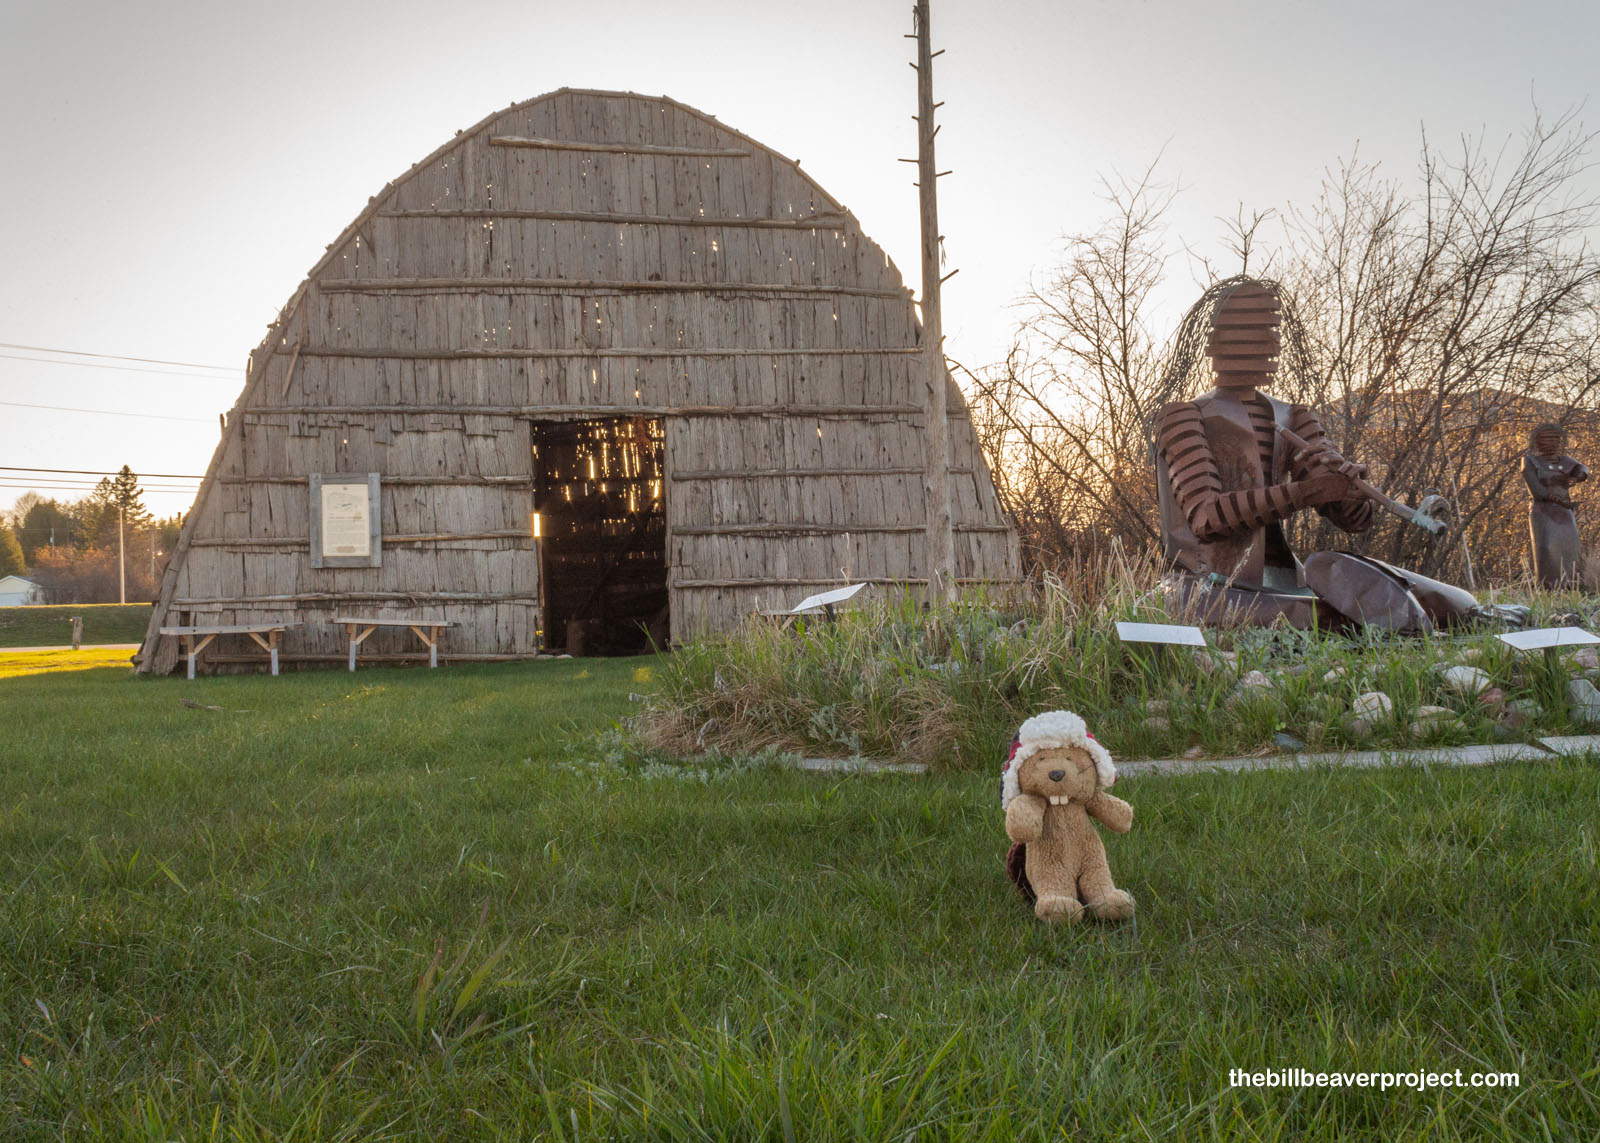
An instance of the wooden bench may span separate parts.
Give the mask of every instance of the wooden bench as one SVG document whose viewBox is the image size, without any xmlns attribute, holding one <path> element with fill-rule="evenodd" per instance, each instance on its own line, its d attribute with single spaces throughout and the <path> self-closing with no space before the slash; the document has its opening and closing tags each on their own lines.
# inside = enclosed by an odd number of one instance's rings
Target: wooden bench
<svg viewBox="0 0 1600 1143">
<path fill-rule="evenodd" d="M 355 672 L 359 647 L 377 628 L 410 628 L 429 649 L 429 668 L 436 668 L 438 664 L 438 650 L 437 643 L 442 630 L 454 626 L 453 622 L 435 618 L 419 619 L 384 617 L 358 617 L 336 616 L 334 622 L 344 625 L 349 643 L 348 670 Z"/>
<path fill-rule="evenodd" d="M 194 680 L 197 655 L 219 635 L 245 634 L 269 653 L 271 675 L 279 675 L 279 643 L 282 633 L 296 624 L 246 624 L 242 625 L 193 625 L 160 627 L 159 634 L 181 637 L 187 658 L 187 677 Z"/>
</svg>

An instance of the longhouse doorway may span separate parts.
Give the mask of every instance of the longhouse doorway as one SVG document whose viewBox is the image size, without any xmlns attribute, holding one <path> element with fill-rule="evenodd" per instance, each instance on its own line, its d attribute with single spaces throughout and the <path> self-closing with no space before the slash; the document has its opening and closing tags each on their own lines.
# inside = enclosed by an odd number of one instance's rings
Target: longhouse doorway
<svg viewBox="0 0 1600 1143">
<path fill-rule="evenodd" d="M 536 421 L 531 424 L 535 527 L 538 539 L 544 647 L 576 655 L 635 654 L 666 644 L 670 633 L 667 581 L 665 491 L 663 475 L 664 434 L 659 419 L 624 417 L 578 421 Z"/>
</svg>

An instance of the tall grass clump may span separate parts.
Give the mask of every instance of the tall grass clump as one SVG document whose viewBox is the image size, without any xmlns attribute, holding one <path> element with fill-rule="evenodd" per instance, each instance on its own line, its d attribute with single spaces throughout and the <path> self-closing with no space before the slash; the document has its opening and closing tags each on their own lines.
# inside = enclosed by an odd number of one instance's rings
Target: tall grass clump
<svg viewBox="0 0 1600 1143">
<path fill-rule="evenodd" d="M 1291 748 L 1330 749 L 1501 741 L 1572 730 L 1563 687 L 1586 664 L 1566 661 L 1553 676 L 1541 660 L 1520 658 L 1483 627 L 1423 639 L 1370 631 L 1349 635 L 1276 628 L 1209 628 L 1209 651 L 1122 643 L 1117 621 L 1195 622 L 1195 616 L 1169 612 L 1152 566 L 1116 557 L 1069 580 L 1050 578 L 1012 593 L 975 592 L 948 608 L 930 608 L 906 595 L 881 597 L 837 614 L 802 619 L 787 628 L 757 617 L 734 632 L 697 639 L 662 661 L 657 690 L 631 727 L 646 748 L 677 752 L 778 750 L 926 762 L 942 768 L 992 767 L 1019 723 L 1040 710 L 1065 707 L 1084 715 L 1096 735 L 1119 757 L 1210 756 Z M 1484 702 L 1451 686 L 1443 673 L 1452 665 L 1470 665 L 1488 673 L 1499 700 Z M 1561 617 L 1580 603 L 1576 596 L 1522 593 L 1533 601 L 1536 622 Z M 1351 704 L 1373 690 L 1388 695 L 1394 706 L 1386 717 L 1356 722 Z"/>
</svg>

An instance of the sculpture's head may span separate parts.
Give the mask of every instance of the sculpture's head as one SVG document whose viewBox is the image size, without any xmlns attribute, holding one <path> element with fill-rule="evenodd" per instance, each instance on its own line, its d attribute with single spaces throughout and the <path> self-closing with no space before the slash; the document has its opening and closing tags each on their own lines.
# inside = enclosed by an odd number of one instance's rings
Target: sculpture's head
<svg viewBox="0 0 1600 1143">
<path fill-rule="evenodd" d="M 1282 305 L 1275 283 L 1243 278 L 1218 299 L 1213 310 L 1206 350 L 1211 360 L 1218 386 L 1227 389 L 1254 389 L 1269 385 L 1276 370 L 1281 349 L 1280 325 Z"/>
<path fill-rule="evenodd" d="M 1562 426 L 1554 423 L 1545 423 L 1538 426 L 1531 432 L 1529 442 L 1530 450 L 1540 457 L 1546 459 L 1556 459 L 1564 454 L 1566 445 L 1566 434 Z"/>
</svg>

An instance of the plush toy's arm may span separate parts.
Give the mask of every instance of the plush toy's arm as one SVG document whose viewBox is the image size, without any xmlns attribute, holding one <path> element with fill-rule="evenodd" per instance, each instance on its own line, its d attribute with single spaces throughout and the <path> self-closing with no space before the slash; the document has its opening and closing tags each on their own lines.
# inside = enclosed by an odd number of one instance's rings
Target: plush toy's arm
<svg viewBox="0 0 1600 1143">
<path fill-rule="evenodd" d="M 1085 804 L 1085 809 L 1088 814 L 1116 833 L 1128 833 L 1133 823 L 1133 807 L 1121 799 L 1101 790 L 1096 792 Z"/>
<path fill-rule="evenodd" d="M 1042 797 L 1030 794 L 1019 794 L 1009 804 L 1006 811 L 1006 831 L 1013 842 L 1026 843 L 1037 841 L 1042 834 L 1046 802 Z"/>
</svg>

